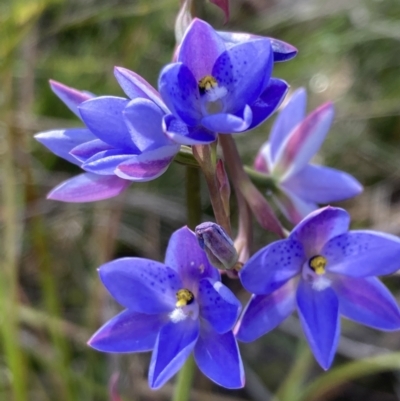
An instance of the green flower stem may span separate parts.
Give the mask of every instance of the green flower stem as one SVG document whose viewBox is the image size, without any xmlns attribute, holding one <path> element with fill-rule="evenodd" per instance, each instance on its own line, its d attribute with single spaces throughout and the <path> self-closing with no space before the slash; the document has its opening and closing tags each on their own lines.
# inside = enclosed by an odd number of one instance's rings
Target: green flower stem
<svg viewBox="0 0 400 401">
<path fill-rule="evenodd" d="M 186 361 L 184 365 L 178 374 L 173 397 L 171 401 L 189 401 L 192 384 L 195 371 L 195 362 L 193 356 L 194 355 L 190 355 Z"/>
<path fill-rule="evenodd" d="M 187 215 L 187 224 L 189 228 L 193 230 L 197 225 L 201 223 L 202 214 L 201 201 L 201 191 L 200 170 L 189 166 L 186 169 L 186 193 Z M 195 364 L 193 356 L 191 354 L 178 374 L 172 401 L 188 401 L 190 397 L 190 391 L 192 386 L 193 378 L 195 371 Z"/>
</svg>

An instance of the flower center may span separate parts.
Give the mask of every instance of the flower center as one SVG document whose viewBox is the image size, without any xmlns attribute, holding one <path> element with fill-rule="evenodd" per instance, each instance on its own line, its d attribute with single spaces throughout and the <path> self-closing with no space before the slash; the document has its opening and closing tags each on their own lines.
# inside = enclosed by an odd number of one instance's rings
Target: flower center
<svg viewBox="0 0 400 401">
<path fill-rule="evenodd" d="M 327 261 L 325 257 L 318 255 L 316 255 L 309 259 L 309 267 L 318 275 L 323 275 L 326 271 L 325 266 L 326 268 Z"/>
<path fill-rule="evenodd" d="M 313 289 L 317 291 L 322 291 L 331 286 L 331 279 L 326 275 L 326 271 L 327 259 L 323 256 L 319 255 L 315 255 L 308 260 L 308 262 L 305 262 L 303 266 L 302 273 L 304 279 L 311 284 Z"/>
<path fill-rule="evenodd" d="M 222 105 L 217 101 L 226 96 L 228 90 L 224 87 L 220 87 L 216 78 L 210 75 L 207 75 L 198 81 L 198 86 L 200 94 L 205 96 L 208 102 L 213 102 L 212 109 L 220 109 Z"/>
<path fill-rule="evenodd" d="M 191 304 L 194 300 L 194 296 L 192 292 L 187 289 L 180 289 L 176 294 L 176 300 L 177 298 L 176 307 L 183 307 Z"/>
<path fill-rule="evenodd" d="M 189 290 L 184 288 L 177 291 L 176 296 L 177 301 L 175 305 L 175 309 L 168 314 L 170 318 L 173 323 L 177 323 L 188 318 L 189 317 L 193 319 L 197 319 L 199 312 L 199 307 L 195 299 L 194 294 Z"/>
</svg>

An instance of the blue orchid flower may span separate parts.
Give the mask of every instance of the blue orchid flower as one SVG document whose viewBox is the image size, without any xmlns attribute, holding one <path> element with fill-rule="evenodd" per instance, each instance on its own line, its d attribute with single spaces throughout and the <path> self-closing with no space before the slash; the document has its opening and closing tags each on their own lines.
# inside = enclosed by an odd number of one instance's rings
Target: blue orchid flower
<svg viewBox="0 0 400 401">
<path fill-rule="evenodd" d="M 189 145 L 214 142 L 218 133 L 236 133 L 251 129 L 260 124 L 273 113 L 280 104 L 289 88 L 285 81 L 271 77 L 274 60 L 274 53 L 270 39 L 261 37 L 246 37 L 241 34 L 237 36 L 217 32 L 207 23 L 198 19 L 194 19 L 187 30 L 180 45 L 175 62 L 168 65 L 162 70 L 159 80 L 159 91 L 172 114 L 164 116 L 164 129 L 168 136 L 177 142 Z"/>
<path fill-rule="evenodd" d="M 123 258 L 108 263 L 100 267 L 99 272 L 101 280 L 114 299 L 127 309 L 108 322 L 93 335 L 88 344 L 99 351 L 108 352 L 137 352 L 153 350 L 149 372 L 149 386 L 154 389 L 159 388 L 180 369 L 189 355 L 193 352 L 195 361 L 202 372 L 217 384 L 227 388 L 239 388 L 244 386 L 243 367 L 236 340 L 232 332 L 233 327 L 241 310 L 240 303 L 230 290 L 221 283 L 218 270 L 211 266 L 204 251 L 199 247 L 195 234 L 185 227 L 173 233 L 169 243 L 164 264 L 143 258 Z"/>
<path fill-rule="evenodd" d="M 297 308 L 303 330 L 313 353 L 322 368 L 328 369 L 333 361 L 340 334 L 340 315 L 359 323 L 378 329 L 387 331 L 400 329 L 400 311 L 394 298 L 383 284 L 375 276 L 393 273 L 400 268 L 400 239 L 392 235 L 366 230 L 348 231 L 350 220 L 348 213 L 343 208 L 325 207 L 312 213 L 296 226 L 287 239 L 271 243 L 252 256 L 240 272 L 240 278 L 244 287 L 254 294 L 249 302 L 237 327 L 237 339 L 247 342 L 252 341 L 273 329 Z"/>
<path fill-rule="evenodd" d="M 351 175 L 339 170 L 309 163 L 322 144 L 331 126 L 334 115 L 334 105 L 329 102 L 322 105 L 305 117 L 307 96 L 305 90 L 301 88 L 294 92 L 289 101 L 278 115 L 273 125 L 269 140 L 261 147 L 254 164 L 255 169 L 274 179 L 280 191 L 272 195 L 275 202 L 288 220 L 295 224 L 299 222 L 311 212 L 317 209 L 319 204 L 326 204 L 351 198 L 361 193 L 363 189 L 362 185 Z"/>
<path fill-rule="evenodd" d="M 111 96 L 96 97 L 91 94 L 74 89 L 51 80 L 52 91 L 85 123 L 86 128 L 54 130 L 37 134 L 35 138 L 57 155 L 81 167 L 85 173 L 66 181 L 55 188 L 47 195 L 49 199 L 70 202 L 89 202 L 114 197 L 123 191 L 132 182 L 142 182 L 154 179 L 164 173 L 181 146 L 169 139 L 162 131 L 162 118 L 169 112 L 157 91 L 142 78 L 133 72 L 122 68 L 115 68 L 115 75 L 129 99 Z"/>
</svg>

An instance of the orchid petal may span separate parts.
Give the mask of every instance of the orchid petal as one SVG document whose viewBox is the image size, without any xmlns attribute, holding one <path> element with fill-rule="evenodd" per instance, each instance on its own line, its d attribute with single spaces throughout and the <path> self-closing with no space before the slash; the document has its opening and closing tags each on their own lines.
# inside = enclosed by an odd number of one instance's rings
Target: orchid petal
<svg viewBox="0 0 400 401">
<path fill-rule="evenodd" d="M 199 338 L 194 349 L 194 357 L 197 364 L 202 373 L 217 384 L 229 389 L 233 389 L 242 388 L 245 383 L 244 370 L 238 346 L 232 331 L 223 334 L 219 334 L 213 330 L 209 325 L 202 325 Z"/>
<path fill-rule="evenodd" d="M 184 287 L 197 294 L 199 282 L 204 278 L 208 278 L 212 281 L 216 281 L 220 279 L 219 271 L 212 266 L 211 266 L 205 253 L 200 247 L 194 232 L 186 227 L 184 227 L 174 232 L 170 238 L 166 253 L 165 264 L 169 267 L 175 270 L 181 279 Z"/>
<path fill-rule="evenodd" d="M 273 55 L 269 39 L 257 39 L 251 41 L 240 43 L 234 46 L 220 55 L 215 63 L 212 71 L 212 75 L 217 81 L 219 86 L 226 88 L 228 93 L 224 101 L 227 112 L 235 114 L 246 106 L 252 104 L 258 99 L 271 76 L 273 65 Z"/>
<path fill-rule="evenodd" d="M 89 92 L 80 91 L 71 87 L 69 87 L 63 84 L 53 80 L 50 80 L 50 85 L 52 90 L 64 103 L 74 114 L 81 118 L 81 116 L 78 110 L 78 106 L 82 103 L 94 97 L 95 96 L 88 93 Z"/>
<path fill-rule="evenodd" d="M 178 61 L 186 65 L 194 76 L 196 82 L 208 75 L 211 75 L 212 69 L 217 59 L 225 50 L 225 45 L 223 41 L 209 24 L 201 20 L 196 18 L 192 22 L 188 28 L 181 44 L 178 57 Z"/>
<path fill-rule="evenodd" d="M 155 103 L 162 110 L 166 113 L 168 113 L 168 110 L 161 97 L 159 93 L 142 77 L 134 72 L 122 67 L 114 67 L 114 74 L 118 82 L 125 93 L 130 99 L 143 98 L 148 99 Z"/>
<path fill-rule="evenodd" d="M 214 142 L 217 138 L 217 134 L 201 126 L 191 127 L 187 125 L 170 113 L 169 115 L 164 116 L 163 121 L 163 129 L 166 135 L 172 140 L 180 144 L 187 145 L 208 144 Z"/>
<path fill-rule="evenodd" d="M 126 161 L 132 158 L 132 154 L 121 154 L 122 150 L 118 149 L 112 149 L 110 150 L 103 151 L 96 154 L 84 162 L 81 167 L 86 171 L 97 174 L 104 175 L 113 175 L 115 170 L 117 166 Z M 124 176 L 120 178 L 125 178 Z"/>
<path fill-rule="evenodd" d="M 237 331 L 236 336 L 238 340 L 245 342 L 251 342 L 274 329 L 294 311 L 296 306 L 295 299 L 295 286 L 292 279 L 273 292 L 266 295 L 253 295 L 246 307 L 235 330 Z"/>
<path fill-rule="evenodd" d="M 274 169 L 275 174 L 279 174 L 281 181 L 285 180 L 301 171 L 320 148 L 328 132 L 333 120 L 334 114 L 334 109 L 333 104 L 328 102 L 318 108 L 311 113 L 299 124 L 290 133 L 282 144 L 277 152 Z"/>
<path fill-rule="evenodd" d="M 224 285 L 219 281 L 214 282 L 208 279 L 202 279 L 199 284 L 198 295 L 198 301 L 202 318 L 206 319 L 217 333 L 224 333 L 232 329 L 238 317 L 241 310 L 241 304 L 234 294 Z"/>
<path fill-rule="evenodd" d="M 396 330 L 400 329 L 400 311 L 395 299 L 387 288 L 376 277 L 360 278 L 353 278 L 337 275 L 333 281 L 333 287 L 339 299 L 339 309 L 341 314 L 350 319 L 362 324 L 381 330 Z"/>
<path fill-rule="evenodd" d="M 154 348 L 150 364 L 149 373 L 149 384 L 150 388 L 155 389 L 159 388 L 177 372 L 181 368 L 193 349 L 199 335 L 199 323 L 197 319 L 186 318 L 188 319 L 174 323 L 170 322 L 161 329 Z"/>
<path fill-rule="evenodd" d="M 252 111 L 252 120 L 251 124 L 248 129 L 254 128 L 262 123 L 275 112 L 283 100 L 290 86 L 284 81 L 280 79 L 272 78 L 269 81 L 268 86 L 264 90 L 258 99 L 250 106 Z"/>
<path fill-rule="evenodd" d="M 123 98 L 108 96 L 102 96 L 86 101 L 78 107 L 83 120 L 87 126 L 98 138 L 115 147 L 137 152 L 138 150 L 133 143 L 128 129 L 125 125 L 122 112 L 129 102 L 129 101 Z"/>
<path fill-rule="evenodd" d="M 334 202 L 350 198 L 361 193 L 363 188 L 361 184 L 353 177 L 345 172 L 322 166 L 308 165 L 295 175 L 281 183 L 282 187 L 287 188 L 303 200 L 318 203 L 327 203 Z"/>
<path fill-rule="evenodd" d="M 364 277 L 390 274 L 400 269 L 400 238 L 389 234 L 365 230 L 354 230 L 331 239 L 323 248 L 322 253 L 328 259 L 327 269 L 328 271 L 354 277 Z"/>
<path fill-rule="evenodd" d="M 125 310 L 106 323 L 92 336 L 88 343 L 93 348 L 99 351 L 106 352 L 120 353 L 125 352 L 139 352 L 152 350 L 156 342 L 157 335 L 162 327 L 167 321 L 166 315 L 160 314 L 143 314 L 129 310 Z"/>
<path fill-rule="evenodd" d="M 307 94 L 304 88 L 297 89 L 291 96 L 289 100 L 279 113 L 272 127 L 269 140 L 271 147 L 270 151 L 271 153 L 271 162 L 275 163 L 277 155 L 282 146 L 296 126 L 304 119 L 306 110 L 307 98 Z"/>
<path fill-rule="evenodd" d="M 297 291 L 297 302 L 300 321 L 311 349 L 316 359 L 323 369 L 327 370 L 332 363 L 338 343 L 340 332 L 339 303 L 334 291 L 329 287 L 323 290 L 319 291 L 313 289 L 311 284 L 301 279 Z"/>
<path fill-rule="evenodd" d="M 56 155 L 65 159 L 72 163 L 80 166 L 81 162 L 69 153 L 73 148 L 86 142 L 91 141 L 96 138 L 88 129 L 62 129 L 60 130 L 55 130 L 43 132 L 35 135 L 35 139 L 46 147 Z"/>
<path fill-rule="evenodd" d="M 185 123 L 191 126 L 196 126 L 200 120 L 202 116 L 200 109 L 198 84 L 190 69 L 185 65 L 181 63 L 174 63 L 166 66 L 161 72 L 159 80 L 159 91 L 163 99 L 173 114 L 178 116 Z"/>
<path fill-rule="evenodd" d="M 330 206 L 316 210 L 311 213 L 298 224 L 291 233 L 289 238 L 296 240 L 302 243 L 307 256 L 307 258 L 320 254 L 325 244 L 333 238 L 347 232 L 350 224 L 350 216 L 344 209 L 329 207 Z"/>
<path fill-rule="evenodd" d="M 120 258 L 102 265 L 99 269 L 99 275 L 104 285 L 116 301 L 125 307 L 134 311 L 141 313 L 153 314 L 170 312 L 175 308 L 177 291 L 182 288 L 182 283 L 177 274 L 173 270 L 159 262 L 153 261 L 148 259 L 131 257 L 133 258 Z"/>
<path fill-rule="evenodd" d="M 99 139 L 94 139 L 74 147 L 70 152 L 71 155 L 82 162 L 84 162 L 99 153 L 104 151 L 113 149 L 112 146 L 104 142 Z"/>
<path fill-rule="evenodd" d="M 296 56 L 298 51 L 295 47 L 283 41 L 273 38 L 268 37 L 271 43 L 272 48 L 274 55 L 274 62 L 278 62 L 290 60 Z M 224 40 L 226 48 L 229 49 L 235 45 L 239 43 L 245 42 L 251 40 L 257 39 L 263 36 L 254 35 L 249 33 L 241 32 L 235 32 L 217 31 L 218 35 Z"/>
<path fill-rule="evenodd" d="M 135 155 L 124 161 L 116 167 L 115 174 L 122 178 L 138 182 L 144 182 L 152 180 L 160 176 L 166 171 L 179 149 L 179 145 L 169 145 L 153 150 L 147 151 L 139 155 Z"/>
<path fill-rule="evenodd" d="M 110 198 L 119 195 L 122 191 L 126 189 L 130 182 L 122 179 L 116 176 L 106 176 L 90 173 L 85 173 L 63 182 L 56 187 L 47 195 L 47 199 L 60 201 L 77 203 L 82 202 L 91 202 Z"/>
<path fill-rule="evenodd" d="M 274 242 L 261 249 L 257 253 L 252 256 L 239 272 L 239 276 L 243 286 L 250 292 L 257 294 L 270 294 L 284 284 L 291 278 L 299 273 L 306 257 L 301 243 L 292 239 L 287 239 Z"/>
<path fill-rule="evenodd" d="M 164 114 L 161 110 L 155 103 L 148 99 L 138 98 L 129 102 L 123 112 L 125 122 L 131 134 L 132 139 L 137 148 L 142 152 L 159 148 L 163 146 L 172 144 L 172 142 L 164 133 L 162 129 L 162 121 Z"/>
<path fill-rule="evenodd" d="M 252 121 L 252 111 L 250 107 L 246 105 L 243 110 L 235 114 L 221 113 L 208 115 L 202 118 L 201 123 L 204 127 L 213 132 L 226 133 L 228 134 L 233 133 L 239 133 L 244 131 L 248 129 Z"/>
</svg>

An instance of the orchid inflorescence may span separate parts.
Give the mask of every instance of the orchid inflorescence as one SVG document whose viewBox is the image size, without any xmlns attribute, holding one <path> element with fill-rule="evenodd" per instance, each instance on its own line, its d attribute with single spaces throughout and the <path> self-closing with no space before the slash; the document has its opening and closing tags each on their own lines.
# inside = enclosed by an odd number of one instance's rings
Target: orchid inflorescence
<svg viewBox="0 0 400 401">
<path fill-rule="evenodd" d="M 216 221 L 178 229 L 171 235 L 164 263 L 136 257 L 117 259 L 99 267 L 100 278 L 111 295 L 125 309 L 102 326 L 87 343 L 96 350 L 114 353 L 152 351 L 149 373 L 149 387 L 158 388 L 179 371 L 192 352 L 200 370 L 218 385 L 231 389 L 244 387 L 244 372 L 237 341 L 250 342 L 272 330 L 296 309 L 306 338 L 317 361 L 324 370 L 331 366 L 340 336 L 340 316 L 380 330 L 400 330 L 400 311 L 394 298 L 376 276 L 391 274 L 400 268 L 400 239 L 392 235 L 366 230 L 349 231 L 350 216 L 344 209 L 328 206 L 318 209 L 318 205 L 355 197 L 363 190 L 361 184 L 349 174 L 327 167 L 311 164 L 310 160 L 321 146 L 334 119 L 334 105 L 328 101 L 306 116 L 306 93 L 304 89 L 295 90 L 274 121 L 268 142 L 262 145 L 252 168 L 244 168 L 231 135 L 248 131 L 261 124 L 275 112 L 284 100 L 289 88 L 285 81 L 272 77 L 274 63 L 292 59 L 298 52 L 293 46 L 279 40 L 243 33 L 217 32 L 208 23 L 196 18 L 177 31 L 185 31 L 170 63 L 160 73 L 157 92 L 142 76 L 117 66 L 114 75 L 127 97 L 97 96 L 51 81 L 51 89 L 83 122 L 84 128 L 60 129 L 37 134 L 35 138 L 57 155 L 81 167 L 84 173 L 62 183 L 49 193 L 47 198 L 67 202 L 90 202 L 117 196 L 132 183 L 153 180 L 162 175 L 174 159 L 190 155 L 190 169 L 194 164 L 204 172 Z M 250 256 L 252 214 L 267 229 L 282 237 Z M 241 313 L 242 305 L 230 289 L 221 282 L 221 272 L 240 280 L 244 288 L 252 294 L 248 304 Z M 288 222 L 296 225 L 290 233 L 284 229 L 263 193 L 252 182 L 253 177 L 268 184 L 268 192 Z M 230 191 L 228 176 L 236 192 L 239 218 L 237 239 L 231 240 L 229 204 Z M 219 141 L 224 158 L 219 160 L 214 150 Z"/>
</svg>

